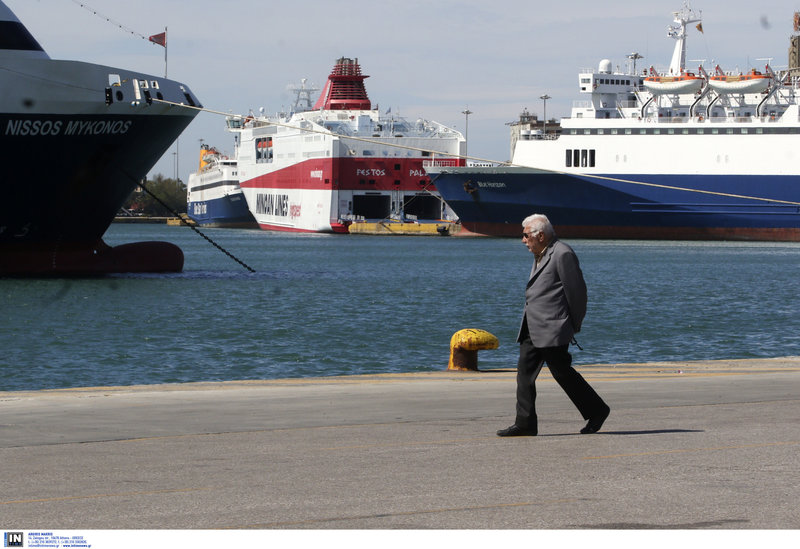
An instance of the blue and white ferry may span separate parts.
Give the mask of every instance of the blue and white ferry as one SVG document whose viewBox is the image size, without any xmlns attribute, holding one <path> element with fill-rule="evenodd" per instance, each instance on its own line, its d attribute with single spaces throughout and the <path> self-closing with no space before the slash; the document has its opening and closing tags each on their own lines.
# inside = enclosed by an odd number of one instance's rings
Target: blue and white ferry
<svg viewBox="0 0 800 549">
<path fill-rule="evenodd" d="M 701 15 L 686 5 L 676 13 L 669 34 L 676 42 L 669 69 L 636 70 L 639 54 L 628 55 L 625 68 L 614 67 L 610 60 L 601 60 L 597 70 L 587 69 L 579 73 L 579 89 L 585 100 L 574 104 L 570 117 L 531 131 L 517 132 L 513 137 L 511 163 L 492 167 L 448 166 L 430 162 L 425 166 L 435 185 L 467 230 L 480 234 L 519 236 L 521 220 L 535 211 L 549 216 L 560 236 L 577 238 L 700 239 L 800 241 L 800 77 L 795 73 L 774 71 L 769 65 L 743 73 L 726 73 L 719 66 L 709 73 L 701 66 L 694 70 L 686 69 L 686 34 L 701 29 Z M 800 48 L 796 15 L 793 48 Z"/>
<path fill-rule="evenodd" d="M 237 160 L 226 156 L 216 149 L 207 145 L 202 145 L 200 152 L 199 168 L 197 172 L 190 174 L 187 189 L 187 215 L 198 224 L 205 227 L 228 228 L 259 228 L 251 214 L 239 183 Z"/>
</svg>

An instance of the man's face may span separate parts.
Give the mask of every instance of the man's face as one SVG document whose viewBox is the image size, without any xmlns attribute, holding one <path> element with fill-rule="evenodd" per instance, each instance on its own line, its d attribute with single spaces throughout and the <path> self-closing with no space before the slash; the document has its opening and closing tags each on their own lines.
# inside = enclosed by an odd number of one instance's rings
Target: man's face
<svg viewBox="0 0 800 549">
<path fill-rule="evenodd" d="M 532 254 L 539 254 L 545 249 L 547 244 L 544 233 L 540 231 L 536 232 L 530 227 L 525 227 L 523 234 L 522 241 L 527 247 Z"/>
</svg>

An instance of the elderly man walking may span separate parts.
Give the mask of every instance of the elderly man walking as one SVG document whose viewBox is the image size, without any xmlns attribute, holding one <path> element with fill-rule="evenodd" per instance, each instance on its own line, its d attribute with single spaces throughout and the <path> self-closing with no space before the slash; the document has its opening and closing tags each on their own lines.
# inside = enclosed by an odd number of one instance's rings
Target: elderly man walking
<svg viewBox="0 0 800 549">
<path fill-rule="evenodd" d="M 557 239 L 554 229 L 546 216 L 535 213 L 524 220 L 522 241 L 536 258 L 525 290 L 525 308 L 517 341 L 520 345 L 517 375 L 517 398 L 515 423 L 510 427 L 497 431 L 497 436 L 535 436 L 539 432 L 535 408 L 535 381 L 542 367 L 546 363 L 554 378 L 588 422 L 580 433 L 589 434 L 599 432 L 611 409 L 574 368 L 568 347 L 575 333 L 579 332 L 586 312 L 587 298 L 586 287 L 577 257 L 571 247 Z"/>
</svg>

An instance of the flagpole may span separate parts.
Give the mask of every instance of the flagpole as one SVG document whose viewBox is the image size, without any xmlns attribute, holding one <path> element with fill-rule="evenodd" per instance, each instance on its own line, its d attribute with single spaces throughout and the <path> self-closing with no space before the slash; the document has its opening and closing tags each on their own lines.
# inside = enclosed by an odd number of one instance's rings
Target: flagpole
<svg viewBox="0 0 800 549">
<path fill-rule="evenodd" d="M 151 42 L 160 45 L 164 48 L 165 53 L 164 58 L 165 67 L 164 74 L 164 78 L 168 79 L 168 39 L 167 35 L 169 27 L 165 26 L 164 33 L 153 35 L 147 39 Z M 179 162 L 178 158 L 179 150 L 179 142 L 177 137 L 175 143 L 175 157 L 174 159 L 175 179 L 179 181 Z"/>
<path fill-rule="evenodd" d="M 176 183 L 180 181 L 179 170 L 179 135 L 175 140 L 175 179 Z M 165 25 L 164 38 L 165 62 L 165 79 L 169 78 L 168 77 L 168 46 L 169 42 L 168 37 L 168 27 Z"/>
</svg>

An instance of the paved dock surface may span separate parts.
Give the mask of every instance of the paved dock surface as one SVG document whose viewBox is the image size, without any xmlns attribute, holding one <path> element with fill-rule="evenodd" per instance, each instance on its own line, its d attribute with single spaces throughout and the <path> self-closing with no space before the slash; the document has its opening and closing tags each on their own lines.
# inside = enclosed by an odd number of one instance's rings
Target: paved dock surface
<svg viewBox="0 0 800 549">
<path fill-rule="evenodd" d="M 513 423 L 515 379 L 514 371 L 452 372 L 0 393 L 0 522 L 4 529 L 644 529 L 800 529 L 800 356 L 778 359 L 579 367 L 613 410 L 599 434 L 578 435 L 584 420 L 545 371 L 538 382 L 539 436 L 503 439 L 494 432 Z"/>
</svg>

